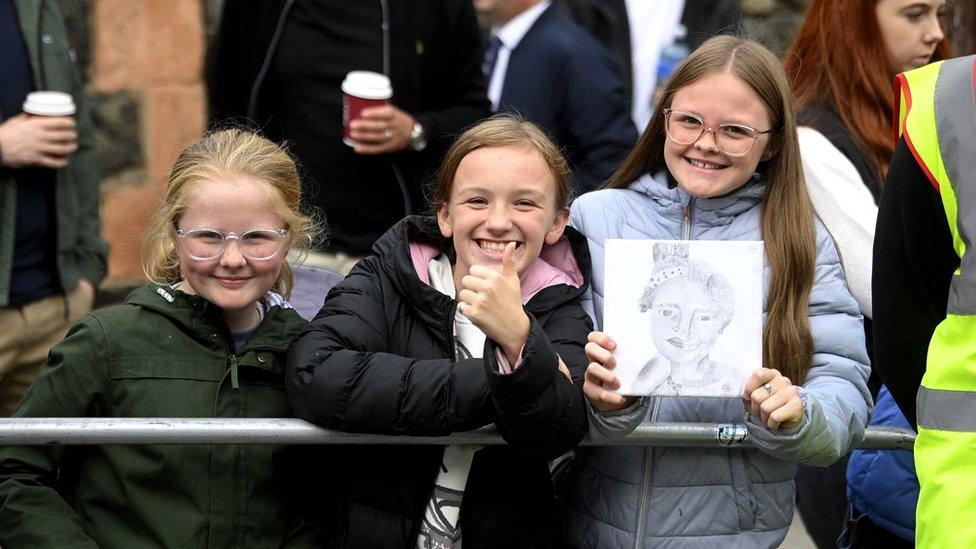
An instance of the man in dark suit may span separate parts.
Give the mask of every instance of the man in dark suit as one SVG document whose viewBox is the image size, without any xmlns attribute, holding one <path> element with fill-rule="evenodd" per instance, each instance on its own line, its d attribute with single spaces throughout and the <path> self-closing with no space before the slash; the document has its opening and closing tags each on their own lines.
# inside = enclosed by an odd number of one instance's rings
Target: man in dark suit
<svg viewBox="0 0 976 549">
<path fill-rule="evenodd" d="M 659 50 L 670 44 L 675 35 L 675 28 L 679 23 L 686 31 L 684 42 L 692 52 L 715 34 L 739 32 L 742 15 L 738 0 L 629 0 L 556 0 L 557 4 L 567 12 L 573 20 L 588 31 L 610 50 L 622 68 L 624 76 L 625 93 L 634 106 L 634 117 L 641 131 L 650 115 L 650 99 L 654 82 L 636 83 L 639 73 L 654 79 L 657 66 L 641 67 L 643 61 L 657 62 Z M 643 31 L 634 37 L 632 31 L 636 27 Z"/>
<path fill-rule="evenodd" d="M 629 103 L 625 95 L 620 70 L 609 52 L 585 31 L 552 6 L 550 0 L 474 0 L 475 8 L 486 17 L 492 26 L 484 69 L 489 81 L 488 93 L 494 111 L 515 111 L 545 129 L 563 149 L 574 168 L 574 183 L 577 192 L 586 192 L 599 186 L 618 166 L 636 142 L 637 133 L 629 114 Z"/>
</svg>

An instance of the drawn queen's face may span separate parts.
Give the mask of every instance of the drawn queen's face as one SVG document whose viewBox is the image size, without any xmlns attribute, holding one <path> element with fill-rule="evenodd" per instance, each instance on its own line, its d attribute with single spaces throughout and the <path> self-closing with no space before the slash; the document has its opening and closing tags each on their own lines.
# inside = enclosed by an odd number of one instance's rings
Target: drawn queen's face
<svg viewBox="0 0 976 549">
<path fill-rule="evenodd" d="M 678 364 L 697 363 L 707 356 L 724 327 L 724 320 L 721 309 L 700 285 L 682 277 L 667 280 L 659 289 L 650 310 L 651 316 L 652 340 L 657 350 L 672 363 Z"/>
</svg>

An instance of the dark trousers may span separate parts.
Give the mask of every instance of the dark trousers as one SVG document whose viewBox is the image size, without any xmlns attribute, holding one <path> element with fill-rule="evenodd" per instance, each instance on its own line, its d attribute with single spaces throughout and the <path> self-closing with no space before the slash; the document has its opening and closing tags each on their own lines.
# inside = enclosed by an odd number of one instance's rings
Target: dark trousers
<svg viewBox="0 0 976 549">
<path fill-rule="evenodd" d="M 818 549 L 830 549 L 835 547 L 838 537 L 844 529 L 848 512 L 848 501 L 846 489 L 846 472 L 849 456 L 845 456 L 829 467 L 823 468 L 799 465 L 796 477 L 797 502 L 796 506 L 803 523 Z"/>
<path fill-rule="evenodd" d="M 840 549 L 910 549 L 914 547 L 914 542 L 900 537 L 888 530 L 874 523 L 866 514 L 862 514 L 855 509 L 851 509 L 847 525 L 837 542 L 836 546 Z"/>
</svg>

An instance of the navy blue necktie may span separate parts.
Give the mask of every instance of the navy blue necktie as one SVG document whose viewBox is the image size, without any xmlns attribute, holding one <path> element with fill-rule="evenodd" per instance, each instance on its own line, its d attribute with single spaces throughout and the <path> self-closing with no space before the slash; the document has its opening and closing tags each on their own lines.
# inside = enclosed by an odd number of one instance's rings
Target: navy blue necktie
<svg viewBox="0 0 976 549">
<path fill-rule="evenodd" d="M 485 53 L 484 60 L 482 67 L 484 73 L 487 80 L 490 81 L 497 59 L 499 50 L 502 45 L 501 39 L 492 34 L 489 40 L 488 47 Z"/>
</svg>

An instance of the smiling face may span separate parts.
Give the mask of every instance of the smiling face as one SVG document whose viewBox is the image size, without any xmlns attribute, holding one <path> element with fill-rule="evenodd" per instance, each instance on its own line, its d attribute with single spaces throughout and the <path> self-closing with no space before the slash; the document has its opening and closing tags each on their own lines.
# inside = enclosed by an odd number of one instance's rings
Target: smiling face
<svg viewBox="0 0 976 549">
<path fill-rule="evenodd" d="M 561 236 L 568 219 L 568 209 L 556 207 L 556 181 L 540 152 L 532 146 L 510 146 L 481 147 L 467 154 L 458 165 L 448 199 L 438 210 L 437 217 L 442 236 L 452 239 L 456 253 L 454 276 L 456 285 L 473 265 L 480 264 L 500 269 L 503 249 L 508 242 L 516 242 L 515 256 L 517 273 L 521 274 L 538 256 L 544 244 L 554 244 Z"/>
<path fill-rule="evenodd" d="M 651 321 L 652 339 L 657 351 L 674 364 L 696 364 L 706 357 L 724 328 L 726 320 L 720 308 L 701 286 L 685 278 L 679 277 L 665 282 L 658 291 L 650 310 L 652 316 Z"/>
<path fill-rule="evenodd" d="M 945 14 L 945 0 L 878 0 L 875 11 L 888 59 L 890 71 L 894 74 L 920 67 L 929 63 L 938 45 L 943 39 L 942 20 Z"/>
<path fill-rule="evenodd" d="M 666 137 L 664 148 L 665 163 L 681 188 L 696 197 L 709 197 L 725 195 L 744 185 L 752 176 L 761 160 L 766 160 L 772 155 L 768 153 L 771 133 L 759 135 L 751 151 L 742 157 L 729 156 L 719 149 L 713 132 L 704 131 L 697 141 L 683 146 Z M 711 128 L 728 123 L 739 124 L 763 131 L 770 129 L 770 118 L 765 105 L 759 95 L 742 79 L 728 72 L 723 72 L 705 76 L 694 82 L 677 90 L 672 99 L 670 109 L 691 113 L 702 119 L 706 127 Z"/>
<path fill-rule="evenodd" d="M 266 260 L 257 261 L 247 259 L 242 255 L 236 240 L 227 243 L 221 256 L 213 260 L 199 261 L 191 258 L 185 253 L 179 237 L 173 235 L 179 256 L 181 274 L 184 282 L 183 289 L 200 296 L 222 309 L 232 331 L 245 330 L 256 315 L 255 303 L 276 284 L 287 249 L 287 240 L 276 255 Z M 184 213 L 177 221 L 178 227 L 184 231 L 205 228 L 239 235 L 251 229 L 285 229 L 283 220 L 275 211 L 275 205 L 269 197 L 267 187 L 248 177 L 235 177 L 226 179 L 193 182 Z"/>
</svg>

